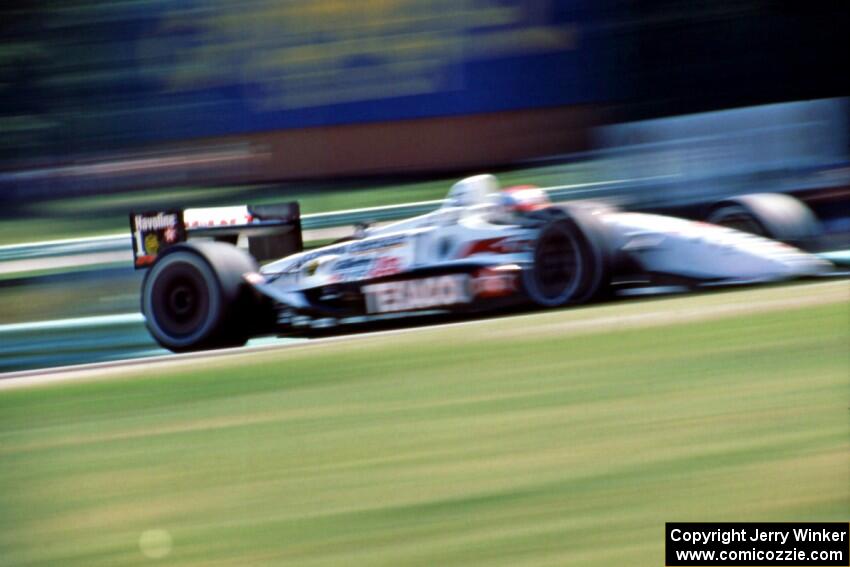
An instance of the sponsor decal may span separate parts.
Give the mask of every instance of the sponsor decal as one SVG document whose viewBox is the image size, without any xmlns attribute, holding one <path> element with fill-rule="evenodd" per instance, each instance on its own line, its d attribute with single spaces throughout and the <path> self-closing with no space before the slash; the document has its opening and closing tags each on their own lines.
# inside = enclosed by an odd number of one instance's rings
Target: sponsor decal
<svg viewBox="0 0 850 567">
<path fill-rule="evenodd" d="M 449 237 L 439 239 L 437 246 L 437 257 L 442 258 L 448 257 L 454 245 L 453 239 Z"/>
<path fill-rule="evenodd" d="M 532 241 L 528 238 L 506 237 L 498 237 L 474 241 L 468 244 L 458 257 L 463 258 L 479 254 L 512 254 L 530 250 Z"/>
<path fill-rule="evenodd" d="M 407 235 L 392 235 L 394 236 L 383 237 L 335 245 L 302 254 L 287 270 L 292 271 L 297 271 L 308 262 L 322 256 L 351 254 L 366 257 L 365 261 L 372 262 L 376 257 L 380 259 L 381 255 L 388 250 L 398 248 L 407 242 Z M 348 279 L 357 279 L 354 275 Z M 340 267 L 338 262 L 335 267 Z"/>
<path fill-rule="evenodd" d="M 332 281 L 348 281 L 362 279 L 367 276 L 375 260 L 371 257 L 345 257 L 338 260 L 333 266 L 331 278 Z"/>
<path fill-rule="evenodd" d="M 366 285 L 362 289 L 366 299 L 367 312 L 372 313 L 383 313 L 403 311 L 410 311 L 471 302 L 468 276 L 456 274 L 409 280 L 389 282 Z"/>
<path fill-rule="evenodd" d="M 312 261 L 305 265 L 304 271 L 306 276 L 311 276 L 315 275 L 315 274 L 318 269 L 320 265 L 320 261 L 317 259 Z"/>
<path fill-rule="evenodd" d="M 289 268 L 290 271 L 298 271 L 307 263 L 322 256 L 329 255 L 336 255 L 344 253 L 347 245 L 341 245 L 318 249 L 314 251 L 303 253 L 301 255 Z"/>
<path fill-rule="evenodd" d="M 160 230 L 173 227 L 177 224 L 177 214 L 172 214 L 159 212 L 152 216 L 141 214 L 134 215 L 135 227 L 136 231 L 144 232 Z"/>
<path fill-rule="evenodd" d="M 152 264 L 158 254 L 164 251 L 167 247 L 185 240 L 185 229 L 183 224 L 182 213 L 178 211 L 161 211 L 148 213 L 130 214 L 131 229 L 133 238 L 134 266 L 138 268 Z"/>
<path fill-rule="evenodd" d="M 489 298 L 507 296 L 515 293 L 519 290 L 518 281 L 519 268 L 517 265 L 516 269 L 505 269 L 505 267 L 487 268 L 478 271 L 472 281 L 472 290 L 475 297 L 482 298 Z"/>
<path fill-rule="evenodd" d="M 190 229 L 223 226 L 231 226 L 251 224 L 254 220 L 253 215 L 248 210 L 247 206 L 230 206 L 228 207 L 210 207 L 204 208 L 186 209 L 184 213 L 184 218 L 185 226 Z"/>
<path fill-rule="evenodd" d="M 147 253 L 151 255 L 157 255 L 159 248 L 159 241 L 155 233 L 150 233 L 145 236 L 144 241 L 144 247 Z"/>
<path fill-rule="evenodd" d="M 373 267 L 369 274 L 370 277 L 375 278 L 390 276 L 401 272 L 402 268 L 402 259 L 395 256 L 383 256 L 376 259 Z"/>
</svg>

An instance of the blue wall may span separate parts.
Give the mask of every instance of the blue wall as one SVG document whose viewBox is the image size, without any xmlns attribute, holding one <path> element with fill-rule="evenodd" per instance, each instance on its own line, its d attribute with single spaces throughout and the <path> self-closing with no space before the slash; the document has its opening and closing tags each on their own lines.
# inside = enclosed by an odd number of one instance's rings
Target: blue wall
<svg viewBox="0 0 850 567">
<path fill-rule="evenodd" d="M 127 143 L 203 137 L 270 130 L 488 112 L 600 101 L 618 91 L 611 82 L 617 76 L 586 1 L 560 2 L 553 0 L 416 0 L 189 1 L 130 2 L 129 7 L 103 2 L 81 11 L 72 9 L 52 11 L 42 35 L 50 49 L 47 85 L 38 89 L 39 109 L 63 127 L 59 137 L 93 149 Z"/>
</svg>

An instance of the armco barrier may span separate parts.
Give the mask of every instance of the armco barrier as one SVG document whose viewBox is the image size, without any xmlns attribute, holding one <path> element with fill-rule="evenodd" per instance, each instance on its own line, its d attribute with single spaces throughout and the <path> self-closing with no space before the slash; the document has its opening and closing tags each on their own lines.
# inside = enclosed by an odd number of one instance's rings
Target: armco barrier
<svg viewBox="0 0 850 567">
<path fill-rule="evenodd" d="M 140 313 L 123 314 L 40 322 L 0 325 L 0 373 L 37 367 L 45 367 L 111 360 L 155 352 L 165 352 L 156 345 L 144 325 L 144 319 Z"/>
<path fill-rule="evenodd" d="M 6 373 L 55 367 L 164 355 L 169 353 L 156 344 L 147 330 L 141 313 L 122 313 L 120 314 L 0 325 L 0 381 L 7 377 Z M 302 338 L 284 338 L 269 336 L 252 339 L 248 345 L 259 347 L 289 344 L 306 340 Z"/>
</svg>

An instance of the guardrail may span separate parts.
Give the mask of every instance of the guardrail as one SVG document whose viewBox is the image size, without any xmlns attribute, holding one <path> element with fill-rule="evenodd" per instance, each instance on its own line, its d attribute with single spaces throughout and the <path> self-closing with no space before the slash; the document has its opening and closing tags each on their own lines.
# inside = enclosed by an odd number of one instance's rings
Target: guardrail
<svg viewBox="0 0 850 567">
<path fill-rule="evenodd" d="M 0 246 L 0 261 L 25 260 L 81 254 L 98 254 L 131 250 L 132 242 L 129 232 L 125 233 L 85 238 L 58 240 Z M 431 200 L 411 203 L 302 215 L 302 230 L 312 230 L 348 226 L 363 222 L 378 222 L 398 220 L 424 214 L 437 209 L 442 205 L 443 200 Z M 599 182 L 567 185 L 544 188 L 549 194 L 552 201 L 561 201 L 582 196 L 612 191 L 626 183 L 634 186 L 635 180 L 614 180 Z"/>
<path fill-rule="evenodd" d="M 105 362 L 170 354 L 155 343 L 148 331 L 142 313 L 121 313 L 117 314 L 0 325 L 0 381 L 8 377 L 10 373 L 70 365 Z M 255 338 L 248 343 L 249 347 L 290 344 L 301 342 L 307 339 L 268 336 Z"/>
<path fill-rule="evenodd" d="M 74 364 L 99 360 L 109 360 L 128 357 L 128 353 L 135 356 L 161 351 L 151 338 L 144 325 L 144 317 L 139 313 L 131 313 L 41 322 L 0 325 L 0 373 L 29 368 Z"/>
</svg>

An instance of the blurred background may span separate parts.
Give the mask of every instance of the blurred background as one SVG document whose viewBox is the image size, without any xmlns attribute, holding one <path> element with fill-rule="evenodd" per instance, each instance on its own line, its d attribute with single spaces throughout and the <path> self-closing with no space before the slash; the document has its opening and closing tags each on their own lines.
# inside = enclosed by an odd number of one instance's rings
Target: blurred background
<svg viewBox="0 0 850 567">
<path fill-rule="evenodd" d="M 660 2 L 521 0 L 368 0 L 354 4 L 340 0 L 292 1 L 190 1 L 24 0 L 3 9 L 0 62 L 3 199 L 32 198 L 47 192 L 90 194 L 184 182 L 254 182 L 402 173 L 426 173 L 509 166 L 523 160 L 591 149 L 590 129 L 602 124 L 791 100 L 833 97 L 847 93 L 846 3 L 838 2 L 806 6 L 754 1 Z"/>
<path fill-rule="evenodd" d="M 846 2 L 774 3 L 754 0 L 634 2 L 618 0 L 332 0 L 288 1 L 256 0 L 24 0 L 3 5 L 0 25 L 0 326 L 72 317 L 136 313 L 140 275 L 130 268 L 126 213 L 134 209 L 299 200 L 306 214 L 442 198 L 453 179 L 469 174 L 494 170 L 506 181 L 576 188 L 567 198 L 613 198 L 625 206 L 700 216 L 696 207 L 730 193 L 785 190 L 803 196 L 824 222 L 829 248 L 848 248 L 848 85 L 846 37 L 850 8 Z M 318 242 L 333 234 L 315 233 Z"/>
</svg>

